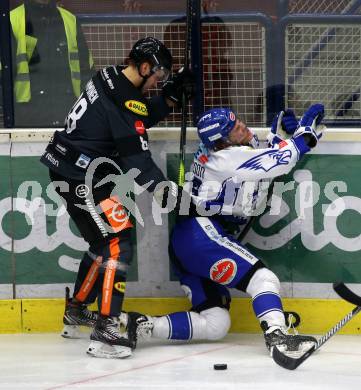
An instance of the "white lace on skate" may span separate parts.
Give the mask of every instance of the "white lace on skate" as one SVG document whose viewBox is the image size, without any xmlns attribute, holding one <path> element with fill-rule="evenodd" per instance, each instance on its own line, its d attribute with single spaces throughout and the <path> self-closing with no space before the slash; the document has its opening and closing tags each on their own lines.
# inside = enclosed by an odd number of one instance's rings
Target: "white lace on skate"
<svg viewBox="0 0 361 390">
<path fill-rule="evenodd" d="M 144 315 L 146 319 L 145 321 L 142 317 L 139 322 L 137 319 L 137 331 L 136 329 L 137 334 L 137 338 L 147 339 L 151 338 L 154 325 L 154 323 L 152 317 Z"/>
<path fill-rule="evenodd" d="M 138 340 L 138 338 L 147 339 L 151 338 L 154 325 L 153 319 L 151 316 L 138 313 L 141 316 L 134 321 L 136 326 L 136 336 Z M 128 323 L 129 317 L 128 313 L 122 312 L 120 316 L 119 315 L 120 326 L 120 330 L 124 329 L 124 333 L 128 327 Z M 131 314 L 134 313 L 133 311 Z"/>
<path fill-rule="evenodd" d="M 274 332 L 274 331 L 278 330 L 286 336 L 286 342 L 282 344 L 277 344 L 277 348 L 282 352 L 286 354 L 291 357 L 298 357 L 302 355 L 312 347 L 318 340 L 311 341 L 306 339 L 313 337 L 299 335 L 298 331 L 294 328 L 293 323 L 293 316 L 290 312 L 288 319 L 289 327 L 276 326 L 272 326 L 268 328 L 265 334 L 269 334 Z M 274 346 L 271 346 L 270 351 L 272 357 L 272 350 Z M 293 330 L 291 334 L 289 333 L 290 329 Z M 303 337 L 306 340 L 302 340 Z"/>
</svg>

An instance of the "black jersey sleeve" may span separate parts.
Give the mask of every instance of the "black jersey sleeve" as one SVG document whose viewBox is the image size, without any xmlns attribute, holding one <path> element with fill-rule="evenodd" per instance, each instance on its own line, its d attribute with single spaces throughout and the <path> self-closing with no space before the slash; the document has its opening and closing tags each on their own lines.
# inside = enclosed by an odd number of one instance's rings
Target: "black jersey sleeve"
<svg viewBox="0 0 361 390">
<path fill-rule="evenodd" d="M 149 121 L 148 126 L 149 128 L 155 125 L 166 117 L 170 112 L 170 108 L 167 104 L 165 98 L 162 96 L 154 96 L 146 100 L 147 101 L 149 110 Z"/>
<path fill-rule="evenodd" d="M 157 184 L 163 181 L 167 180 L 162 172 L 158 166 L 157 166 L 152 158 L 151 153 L 149 151 L 127 156 L 120 156 L 117 158 L 117 162 L 123 171 L 126 172 L 134 167 L 140 171 L 139 175 L 134 179 L 138 185 L 143 185 L 151 181 L 153 182 L 146 190 L 152 193 L 155 188 Z"/>
</svg>

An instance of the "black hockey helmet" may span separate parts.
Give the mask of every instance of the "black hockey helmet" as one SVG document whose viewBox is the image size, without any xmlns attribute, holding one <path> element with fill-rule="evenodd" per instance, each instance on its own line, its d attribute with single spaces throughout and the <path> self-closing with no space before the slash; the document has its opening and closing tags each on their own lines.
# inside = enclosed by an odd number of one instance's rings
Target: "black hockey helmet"
<svg viewBox="0 0 361 390">
<path fill-rule="evenodd" d="M 138 68 L 142 63 L 147 61 L 152 64 L 152 73 L 158 73 L 160 80 L 165 81 L 167 80 L 170 74 L 172 66 L 172 56 L 169 50 L 162 42 L 157 39 L 153 37 L 147 37 L 139 40 L 135 43 L 128 57 L 135 63 Z"/>
</svg>

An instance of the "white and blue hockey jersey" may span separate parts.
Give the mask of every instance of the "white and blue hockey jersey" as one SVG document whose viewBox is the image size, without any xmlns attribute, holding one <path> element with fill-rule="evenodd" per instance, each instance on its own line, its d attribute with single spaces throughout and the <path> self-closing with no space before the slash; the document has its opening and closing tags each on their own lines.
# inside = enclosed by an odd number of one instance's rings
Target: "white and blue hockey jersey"
<svg viewBox="0 0 361 390">
<path fill-rule="evenodd" d="M 197 207 L 197 213 L 205 215 L 220 215 L 240 224 L 246 223 L 250 216 L 258 214 L 261 206 L 265 204 L 270 183 L 276 177 L 290 172 L 302 155 L 309 150 L 302 140 L 289 139 L 280 143 L 271 148 L 255 149 L 248 146 L 230 146 L 222 150 L 217 151 L 209 150 L 202 143 L 195 155 L 192 169 L 193 175 L 192 201 Z"/>
</svg>

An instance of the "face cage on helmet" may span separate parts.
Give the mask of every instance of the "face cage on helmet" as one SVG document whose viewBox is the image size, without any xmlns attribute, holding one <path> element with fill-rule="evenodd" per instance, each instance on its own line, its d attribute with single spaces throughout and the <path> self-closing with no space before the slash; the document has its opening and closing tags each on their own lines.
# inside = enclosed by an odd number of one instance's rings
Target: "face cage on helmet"
<svg viewBox="0 0 361 390">
<path fill-rule="evenodd" d="M 168 79 L 170 75 L 170 71 L 166 68 L 162 66 L 158 65 L 155 65 L 151 70 L 151 74 L 156 74 L 158 81 L 164 84 Z"/>
</svg>

